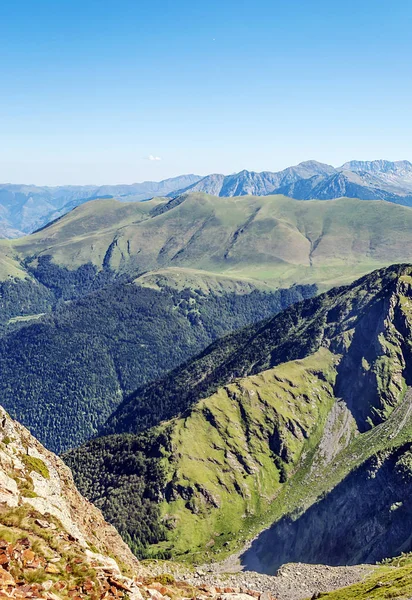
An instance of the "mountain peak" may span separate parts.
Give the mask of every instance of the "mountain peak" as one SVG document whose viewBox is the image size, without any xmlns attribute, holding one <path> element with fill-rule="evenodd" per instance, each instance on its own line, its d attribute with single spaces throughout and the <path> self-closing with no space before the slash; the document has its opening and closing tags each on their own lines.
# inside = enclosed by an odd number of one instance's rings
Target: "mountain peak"
<svg viewBox="0 0 412 600">
<path fill-rule="evenodd" d="M 303 167 L 313 168 L 321 170 L 330 170 L 330 171 L 334 170 L 334 166 L 312 159 L 309 160 L 300 162 L 297 166 L 305 166 Z"/>
</svg>

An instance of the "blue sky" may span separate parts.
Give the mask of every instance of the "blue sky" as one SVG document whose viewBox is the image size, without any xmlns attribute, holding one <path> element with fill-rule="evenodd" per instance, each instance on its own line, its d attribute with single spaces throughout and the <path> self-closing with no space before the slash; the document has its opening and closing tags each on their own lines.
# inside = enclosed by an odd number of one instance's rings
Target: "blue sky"
<svg viewBox="0 0 412 600">
<path fill-rule="evenodd" d="M 191 1 L 67 0 L 3 0 L 0 5 L 0 182 L 48 184 L 127 183 L 149 179 L 160 179 L 183 173 L 235 172 L 245 168 L 253 170 L 276 170 L 311 158 L 337 165 L 351 159 L 412 159 L 412 43 L 411 39 L 412 3 L 408 0 L 380 1 L 363 0 L 340 2 L 317 0 Z"/>
</svg>

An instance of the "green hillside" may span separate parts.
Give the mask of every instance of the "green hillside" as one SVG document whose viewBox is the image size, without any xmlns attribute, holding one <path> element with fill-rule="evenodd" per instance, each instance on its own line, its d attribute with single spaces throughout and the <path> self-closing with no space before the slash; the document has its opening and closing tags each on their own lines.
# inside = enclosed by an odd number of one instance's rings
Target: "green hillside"
<svg viewBox="0 0 412 600">
<path fill-rule="evenodd" d="M 412 379 L 412 266 L 396 266 L 370 274 L 351 285 L 292 306 L 273 318 L 216 342 L 200 356 L 158 382 L 145 387 L 121 405 L 104 430 L 118 435 L 98 439 L 71 453 L 66 458 L 74 470 L 80 489 L 103 509 L 136 551 L 141 552 L 144 545 L 152 542 L 150 553 L 186 557 L 200 561 L 214 556 L 221 557 L 241 548 L 243 543 L 273 523 L 271 528 L 259 536 L 242 558 L 248 567 L 272 574 L 282 562 L 307 560 L 337 564 L 377 560 L 410 548 L 410 494 L 412 425 L 412 395 L 409 389 Z M 155 534 L 148 538 L 132 519 L 123 518 L 144 501 L 154 503 L 150 523 Z M 133 445 L 156 461 L 157 472 L 147 475 L 134 459 Z M 135 433 L 163 419 L 169 420 L 140 436 Z"/>
<path fill-rule="evenodd" d="M 362 582 L 333 592 L 320 594 L 319 597 L 325 600 L 384 600 L 388 599 L 397 600 L 404 600 L 411 597 L 412 593 L 412 555 L 408 554 L 396 558 L 392 560 L 386 560 L 372 575 L 368 577 Z"/>
<path fill-rule="evenodd" d="M 365 201 L 345 198 L 328 201 L 298 201 L 282 196 L 219 198 L 200 193 L 192 193 L 168 202 L 158 199 L 143 203 L 121 203 L 114 200 L 98 200 L 84 204 L 37 233 L 17 240 L 3 240 L 0 245 L 1 277 L 17 277 L 27 273 L 35 277 L 39 260 L 50 256 L 52 263 L 73 270 L 85 265 L 94 266 L 96 270 L 108 269 L 113 272 L 136 276 L 146 272 L 170 267 L 193 269 L 265 282 L 269 285 L 285 287 L 293 283 L 316 283 L 325 288 L 350 281 L 363 274 L 381 266 L 412 260 L 412 244 L 409 234 L 412 223 L 412 211 L 408 208 L 381 201 Z"/>
<path fill-rule="evenodd" d="M 237 378 L 256 374 L 282 363 L 303 358 L 317 351 L 329 339 L 338 355 L 346 348 L 341 365 L 341 374 L 338 380 L 339 396 L 344 396 L 353 404 L 351 393 L 356 390 L 356 399 L 361 390 L 354 387 L 358 380 L 352 380 L 346 390 L 345 370 L 349 368 L 352 377 L 359 372 L 359 385 L 370 383 L 367 378 L 378 376 L 371 367 L 371 360 L 368 356 L 365 363 L 359 363 L 357 354 L 358 338 L 367 327 L 376 328 L 376 319 L 385 297 L 400 272 L 407 267 L 395 266 L 386 270 L 375 272 L 355 282 L 351 286 L 333 289 L 329 292 L 293 306 L 267 322 L 260 323 L 226 337 L 212 345 L 201 355 L 169 374 L 160 384 L 156 382 L 137 391 L 121 405 L 103 430 L 107 433 L 136 432 L 156 423 L 160 415 L 153 422 L 152 407 L 160 404 L 162 408 L 162 418 L 169 418 L 183 411 L 199 399 L 208 395 Z M 381 397 L 380 386 L 374 381 L 377 390 L 373 395 L 362 397 L 362 402 L 352 407 L 361 430 L 367 427 L 367 419 L 378 422 L 385 414 L 384 402 L 390 404 L 392 396 L 399 390 L 385 389 L 385 395 Z M 385 371 L 384 358 L 373 357 L 382 372 L 379 377 L 395 376 L 399 369 L 394 372 Z M 359 322 L 363 324 L 359 330 L 354 327 Z M 349 343 L 355 334 L 353 345 Z"/>
</svg>

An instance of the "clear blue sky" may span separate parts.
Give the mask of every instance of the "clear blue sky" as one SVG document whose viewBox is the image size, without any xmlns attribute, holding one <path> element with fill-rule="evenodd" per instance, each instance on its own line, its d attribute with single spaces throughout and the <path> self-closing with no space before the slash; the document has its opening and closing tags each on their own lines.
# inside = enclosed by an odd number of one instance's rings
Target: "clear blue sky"
<svg viewBox="0 0 412 600">
<path fill-rule="evenodd" d="M 219 0 L 133 0 L 3 0 L 0 5 L 0 181 L 44 184 L 79 183 L 115 183 L 159 179 L 183 173 L 235 172 L 245 168 L 253 170 L 275 170 L 311 158 L 337 165 L 349 159 L 412 159 L 412 2 L 408 0 L 363 0 L 340 2 L 329 0 Z"/>
</svg>

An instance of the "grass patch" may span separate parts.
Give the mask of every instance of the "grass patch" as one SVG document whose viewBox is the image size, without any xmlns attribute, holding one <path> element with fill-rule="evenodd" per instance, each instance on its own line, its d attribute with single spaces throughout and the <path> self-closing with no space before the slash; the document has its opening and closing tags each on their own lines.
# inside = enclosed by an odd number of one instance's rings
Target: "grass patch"
<svg viewBox="0 0 412 600">
<path fill-rule="evenodd" d="M 46 464 L 40 458 L 34 457 L 27 455 L 22 455 L 22 459 L 26 467 L 42 476 L 43 478 L 48 479 L 50 478 L 49 470 Z"/>
<path fill-rule="evenodd" d="M 163 518 L 175 521 L 175 528 L 169 532 L 167 541 L 152 547 L 153 555 L 172 550 L 173 554 L 184 560 L 206 560 L 217 553 L 221 559 L 241 546 L 273 518 L 273 507 L 280 504 L 275 499 L 281 495 L 286 482 L 303 476 L 305 471 L 296 465 L 306 464 L 304 457 L 311 457 L 320 438 L 327 415 L 333 403 L 332 385 L 335 375 L 334 364 L 336 357 L 323 349 L 314 355 L 305 359 L 284 364 L 254 376 L 247 377 L 225 387 L 192 408 L 189 415 L 175 421 L 171 440 L 172 456 L 164 461 L 171 488 L 177 491 L 162 507 Z M 293 507 L 292 500 L 286 494 L 281 503 L 283 513 Z"/>
<path fill-rule="evenodd" d="M 412 597 L 412 565 L 401 566 L 401 567 L 384 566 L 378 569 L 364 581 L 342 589 L 329 593 L 321 594 L 320 597 L 330 600 L 406 600 Z"/>
</svg>

